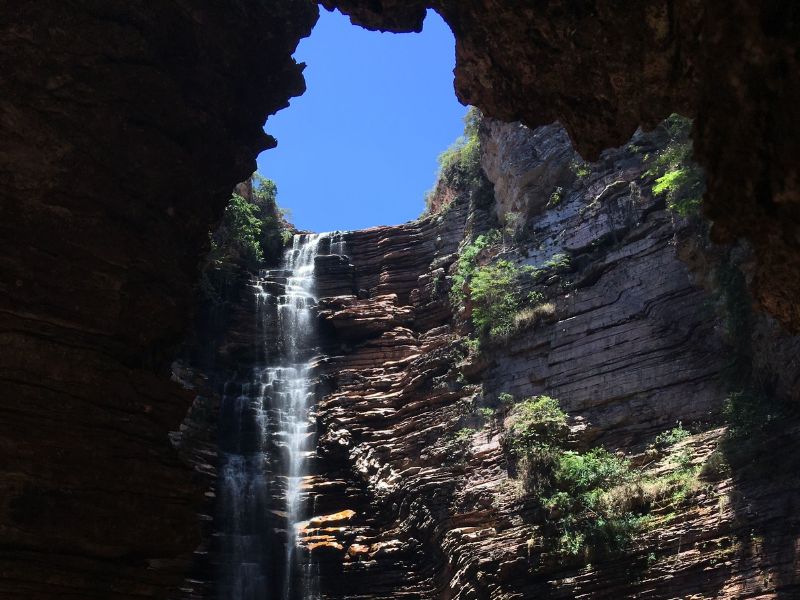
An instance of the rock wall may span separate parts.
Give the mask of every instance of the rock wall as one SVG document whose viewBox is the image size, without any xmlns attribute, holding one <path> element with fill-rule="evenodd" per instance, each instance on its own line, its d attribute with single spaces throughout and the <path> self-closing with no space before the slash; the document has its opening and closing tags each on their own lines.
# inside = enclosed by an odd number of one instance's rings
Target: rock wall
<svg viewBox="0 0 800 600">
<path fill-rule="evenodd" d="M 310 32 L 317 10 L 313 2 L 131 2 L 79 1 L 34 3 L 11 0 L 0 7 L 0 163 L 0 446 L 3 458 L 0 468 L 0 598 L 30 599 L 62 597 L 107 598 L 167 597 L 180 582 L 199 539 L 202 484 L 169 443 L 169 431 L 177 430 L 195 396 L 170 380 L 169 366 L 189 321 L 199 256 L 207 246 L 209 226 L 218 219 L 233 186 L 254 171 L 256 153 L 275 143 L 262 130 L 264 119 L 304 90 L 301 69 L 290 57 L 299 39 Z"/>
<path fill-rule="evenodd" d="M 800 12 L 796 6 L 779 0 L 754 3 L 747 1 L 652 0 L 648 2 L 607 0 L 508 3 L 490 0 L 321 0 L 326 8 L 338 7 L 360 25 L 390 31 L 420 31 L 428 7 L 444 16 L 456 38 L 455 92 L 464 103 L 480 107 L 487 115 L 510 122 L 520 120 L 532 128 L 560 120 L 584 157 L 594 161 L 603 149 L 625 143 L 639 125 L 652 128 L 674 111 L 696 119 L 695 138 L 696 156 L 709 175 L 705 211 L 714 223 L 714 237 L 729 244 L 741 236 L 752 242 L 758 262 L 752 292 L 766 310 L 796 330 L 800 324 L 796 299 L 800 293 L 800 267 L 796 238 L 800 221 L 800 194 L 797 156 L 800 150 L 795 132 L 800 121 L 800 88 L 797 42 L 800 37 Z"/>
<path fill-rule="evenodd" d="M 662 133 L 639 134 L 625 147 L 605 152 L 587 175 L 578 176 L 569 168 L 575 154 L 563 129 L 555 125 L 532 130 L 520 125 L 487 121 L 482 132 L 483 164 L 498 193 L 496 204 L 479 208 L 462 196 L 445 213 L 398 226 L 346 233 L 348 261 L 329 259 L 334 269 L 318 263 L 320 286 L 331 294 L 320 301 L 320 317 L 329 331 L 318 383 L 319 471 L 308 489 L 317 513 L 304 529 L 302 542 L 321 567 L 324 598 L 789 598 L 800 589 L 795 506 L 799 483 L 792 465 L 774 458 L 775 453 L 797 456 L 793 433 L 748 459 L 750 467 L 773 461 L 782 465 L 770 475 L 747 475 L 740 469 L 706 480 L 686 503 L 653 509 L 653 522 L 628 552 L 591 563 L 553 554 L 541 540 L 534 506 L 519 490 L 513 464 L 504 448 L 503 391 L 520 398 L 542 394 L 558 397 L 569 414 L 576 444 L 623 452 L 655 474 L 676 468 L 666 457 L 648 458 L 655 437 L 682 421 L 692 433 L 679 447 L 695 466 L 724 451 L 726 382 L 724 374 L 731 355 L 729 335 L 719 310 L 720 292 L 713 274 L 731 252 L 708 242 L 706 225 L 697 219 L 679 219 L 653 194 L 643 158 L 666 142 Z M 537 266 L 564 252 L 571 257 L 569 272 L 544 282 L 555 312 L 477 358 L 465 351 L 463 315 L 452 315 L 447 295 L 459 246 L 496 223 L 496 213 L 511 209 L 526 211 L 525 237 L 508 246 L 506 257 Z M 800 349 L 800 340 L 785 335 L 773 320 L 759 317 L 770 348 L 761 345 L 762 363 L 779 367 L 782 395 L 798 401 L 797 362 L 782 362 Z M 563 196 L 556 206 L 546 205 L 554 187 L 562 186 Z M 495 417 L 481 416 L 480 407 L 495 409 Z"/>
</svg>

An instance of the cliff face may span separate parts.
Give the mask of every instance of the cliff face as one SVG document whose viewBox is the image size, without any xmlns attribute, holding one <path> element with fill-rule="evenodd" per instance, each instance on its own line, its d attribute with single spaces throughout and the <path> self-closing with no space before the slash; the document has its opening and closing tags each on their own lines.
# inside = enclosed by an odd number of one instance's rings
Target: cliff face
<svg viewBox="0 0 800 600">
<path fill-rule="evenodd" d="M 198 257 L 207 244 L 209 225 L 219 217 L 233 184 L 253 172 L 255 155 L 273 142 L 261 131 L 265 116 L 287 105 L 289 97 L 304 91 L 300 69 L 290 57 L 300 37 L 309 32 L 317 11 L 311 2 L 192 2 L 154 3 L 60 2 L 34 3 L 4 2 L 0 39 L 2 100 L 0 104 L 0 346 L 0 424 L 0 530 L 4 544 L 0 556 L 0 596 L 7 598 L 111 598 L 164 597 L 178 584 L 199 539 L 198 508 L 203 490 L 170 444 L 168 433 L 178 428 L 194 397 L 170 380 L 169 366 L 189 318 Z"/>
<path fill-rule="evenodd" d="M 695 118 L 696 157 L 709 176 L 705 210 L 714 223 L 714 239 L 730 243 L 743 236 L 752 242 L 758 262 L 752 292 L 766 310 L 796 330 L 800 323 L 796 299 L 800 293 L 800 260 L 795 248 L 800 216 L 797 136 L 781 135 L 780 131 L 794 131 L 800 118 L 800 84 L 792 74 L 798 71 L 797 41 L 800 37 L 800 11 L 784 2 L 670 1 L 625 2 L 598 0 L 588 2 L 508 3 L 486 0 L 369 0 L 322 0 L 321 4 L 350 14 L 354 22 L 367 27 L 395 31 L 421 30 L 426 8 L 433 8 L 445 18 L 456 36 L 456 93 L 464 103 L 475 105 L 491 116 L 507 121 L 520 120 L 532 128 L 558 120 L 564 125 L 583 157 L 594 160 L 603 149 L 624 143 L 639 125 L 651 128 L 674 111 Z"/>
<path fill-rule="evenodd" d="M 606 151 L 588 173 L 574 173 L 575 154 L 563 129 L 555 125 L 532 130 L 520 125 L 487 121 L 482 130 L 483 164 L 497 191 L 497 203 L 481 206 L 462 196 L 442 214 L 404 225 L 346 233 L 346 261 L 333 256 L 319 262 L 320 317 L 329 333 L 318 379 L 318 463 L 308 491 L 317 515 L 302 531 L 301 542 L 320 565 L 324 598 L 626 598 L 779 598 L 797 591 L 800 577 L 796 554 L 798 523 L 794 510 L 799 484 L 793 468 L 797 449 L 790 428 L 778 442 L 749 448 L 744 463 L 729 447 L 723 408 L 729 387 L 726 371 L 734 352 L 718 275 L 748 252 L 712 245 L 702 220 L 675 217 L 652 192 L 643 157 L 664 146 L 663 133 L 639 134 L 624 148 Z M 557 398 L 568 414 L 574 447 L 624 453 L 652 479 L 688 470 L 695 475 L 682 500 L 663 500 L 651 508 L 649 524 L 625 552 L 587 560 L 557 554 L 546 538 L 546 521 L 530 495 L 521 492 L 516 462 L 508 451 L 508 409 L 500 400 L 505 392 L 516 399 L 545 394 Z M 448 295 L 458 250 L 512 210 L 526 215 L 514 242 L 508 241 L 504 257 L 537 266 L 566 253 L 570 266 L 545 278 L 537 287 L 554 306 L 552 312 L 477 355 L 465 349 L 465 315 L 452 315 Z M 747 334 L 764 364 L 774 367 L 772 394 L 798 401 L 800 374 L 794 361 L 800 342 L 785 335 L 774 321 L 760 316 Z M 654 450 L 654 440 L 681 421 L 687 428 L 670 452 Z M 558 186 L 562 193 L 555 206 L 550 193 Z"/>
</svg>

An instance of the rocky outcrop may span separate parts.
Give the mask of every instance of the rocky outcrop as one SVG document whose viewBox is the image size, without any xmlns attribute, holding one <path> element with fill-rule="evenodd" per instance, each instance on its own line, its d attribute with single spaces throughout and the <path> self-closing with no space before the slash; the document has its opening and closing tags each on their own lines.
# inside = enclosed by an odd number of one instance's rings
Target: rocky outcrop
<svg viewBox="0 0 800 600">
<path fill-rule="evenodd" d="M 358 25 L 390 31 L 420 31 L 427 7 L 442 14 L 456 36 L 455 90 L 462 102 L 480 107 L 485 114 L 509 122 L 519 120 L 532 128 L 560 120 L 583 156 L 594 161 L 604 148 L 624 144 L 638 126 L 652 128 L 674 111 L 696 119 L 695 140 L 697 159 L 707 172 L 706 214 L 713 220 L 716 241 L 731 243 L 741 236 L 752 242 L 758 262 L 751 291 L 767 311 L 795 330 L 800 326 L 796 297 L 800 296 L 800 264 L 796 242 L 800 220 L 800 194 L 797 156 L 800 150 L 796 129 L 800 118 L 800 89 L 797 44 L 800 20 L 797 9 L 783 2 L 714 2 L 678 1 L 621 2 L 600 0 L 584 3 L 558 2 L 517 4 L 476 0 L 403 1 L 321 0 L 326 8 L 340 7 Z"/>
<path fill-rule="evenodd" d="M 317 473 L 307 488 L 317 512 L 302 531 L 301 542 L 320 569 L 323 598 L 360 598 L 780 598 L 793 593 L 800 581 L 795 555 L 798 523 L 792 509 L 800 483 L 793 471 L 796 443 L 788 431 L 779 446 L 751 452 L 748 469 L 731 456 L 732 472 L 706 466 L 683 502 L 653 507 L 649 525 L 625 554 L 585 561 L 555 554 L 542 537 L 535 505 L 523 492 L 503 441 L 506 433 L 501 392 L 520 398 L 543 394 L 557 397 L 568 412 L 575 444 L 625 453 L 654 477 L 676 470 L 675 455 L 695 466 L 715 464 L 728 450 L 722 411 L 728 391 L 725 373 L 732 352 L 715 273 L 730 251 L 710 244 L 702 221 L 675 217 L 651 191 L 653 180 L 642 158 L 664 144 L 663 134 L 638 134 L 627 147 L 606 152 L 587 174 L 576 175 L 570 166 L 575 155 L 563 130 L 554 125 L 531 131 L 523 126 L 489 121 L 482 129 L 483 163 L 499 194 L 495 206 L 478 211 L 463 197 L 442 214 L 413 223 L 345 234 L 346 253 L 355 276 L 352 293 L 321 299 L 320 316 L 330 335 L 319 368 Z M 492 226 L 495 211 L 521 211 L 527 216 L 504 257 L 540 268 L 560 254 L 570 256 L 536 284 L 554 306 L 551 316 L 533 321 L 477 358 L 464 347 L 465 322 L 449 308 L 448 287 L 460 244 Z M 752 337 L 771 340 L 770 349 L 760 345 L 762 363 L 776 366 L 800 347 L 771 320 L 759 316 L 763 332 Z M 652 450 L 655 437 L 682 421 L 692 433 L 667 455 Z M 775 393 L 797 400 L 797 365 L 784 369 Z M 560 199 L 553 204 L 551 186 L 562 188 Z M 337 276 L 318 269 L 320 283 Z M 752 474 L 754 467 L 782 475 Z"/>
<path fill-rule="evenodd" d="M 4 2 L 0 39 L 0 129 L 0 292 L 0 394 L 2 465 L 0 469 L 0 528 L 4 544 L 0 560 L 0 597 L 24 599 L 63 597 L 104 598 L 166 597 L 180 582 L 198 540 L 202 485 L 170 444 L 168 433 L 179 428 L 195 394 L 170 381 L 169 366 L 189 320 L 199 255 L 207 248 L 209 227 L 219 216 L 234 184 L 253 172 L 256 153 L 275 143 L 261 131 L 265 116 L 287 105 L 289 97 L 303 92 L 301 69 L 290 57 L 299 39 L 309 32 L 317 11 L 312 2 L 240 2 L 110 3 L 98 1 L 32 3 Z"/>
</svg>

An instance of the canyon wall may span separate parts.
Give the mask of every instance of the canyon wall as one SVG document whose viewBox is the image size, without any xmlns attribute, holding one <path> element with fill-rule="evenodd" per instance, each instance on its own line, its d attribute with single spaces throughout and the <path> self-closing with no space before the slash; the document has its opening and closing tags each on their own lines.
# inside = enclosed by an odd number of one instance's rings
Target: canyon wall
<svg viewBox="0 0 800 600">
<path fill-rule="evenodd" d="M 583 157 L 594 160 L 603 149 L 624 143 L 639 125 L 650 129 L 674 111 L 695 119 L 694 135 L 697 161 L 706 169 L 709 184 L 704 209 L 713 222 L 715 240 L 730 243 L 743 236 L 752 242 L 758 262 L 751 291 L 766 310 L 795 330 L 800 326 L 800 312 L 796 299 L 800 294 L 800 261 L 795 245 L 800 221 L 800 194 L 797 156 L 800 150 L 797 136 L 781 134 L 796 129 L 800 120 L 800 87 L 797 42 L 800 37 L 800 11 L 796 5 L 778 0 L 764 2 L 679 0 L 556 2 L 541 3 L 476 0 L 321 0 L 325 8 L 340 8 L 358 25 L 389 31 L 420 31 L 428 7 L 444 16 L 456 38 L 455 90 L 462 102 L 480 107 L 487 115 L 507 121 L 520 120 L 530 127 L 561 121 Z"/>
<path fill-rule="evenodd" d="M 730 392 L 725 373 L 734 352 L 718 275 L 734 263 L 741 266 L 749 251 L 712 245 L 703 219 L 677 217 L 653 192 L 645 158 L 665 145 L 664 133 L 638 134 L 624 147 L 604 152 L 588 172 L 574 173 L 576 155 L 564 130 L 556 125 L 533 129 L 487 120 L 482 129 L 483 164 L 497 192 L 496 203 L 464 194 L 441 213 L 408 224 L 346 233 L 346 258 L 330 257 L 318 262 L 319 315 L 328 332 L 318 378 L 318 465 L 308 490 L 316 513 L 302 530 L 301 542 L 321 568 L 323 598 L 789 598 L 799 591 L 796 427 L 765 445 L 749 447 L 744 461 L 730 455 L 724 406 Z M 520 492 L 520 478 L 506 444 L 509 422 L 501 394 L 511 394 L 515 400 L 546 394 L 558 399 L 568 414 L 574 447 L 623 453 L 653 477 L 677 471 L 676 454 L 699 474 L 683 501 L 658 503 L 651 510 L 651 523 L 625 552 L 588 560 L 556 554 L 543 536 L 542 516 L 530 496 Z M 569 268 L 555 269 L 537 285 L 555 310 L 477 355 L 465 347 L 469 326 L 462 314 L 453 314 L 448 297 L 459 249 L 513 210 L 527 215 L 501 256 L 522 264 L 542 266 L 558 255 L 569 255 Z M 773 366 L 773 393 L 795 403 L 800 396 L 799 339 L 786 335 L 775 321 L 762 315 L 749 333 L 763 364 Z M 655 452 L 655 439 L 680 423 L 687 429 L 672 454 Z M 550 195 L 558 186 L 563 193 L 555 206 Z"/>
<path fill-rule="evenodd" d="M 0 533 L 0 598 L 165 598 L 179 585 L 200 538 L 198 516 L 204 485 L 171 446 L 168 433 L 178 428 L 195 396 L 170 379 L 170 366 L 190 320 L 198 260 L 208 243 L 209 226 L 220 217 L 233 185 L 253 172 L 257 153 L 275 143 L 262 130 L 264 119 L 305 89 L 300 68 L 290 57 L 301 36 L 308 34 L 318 12 L 313 2 L 272 2 L 3 2 L 0 23 L 0 158 L 0 412 Z"/>
</svg>

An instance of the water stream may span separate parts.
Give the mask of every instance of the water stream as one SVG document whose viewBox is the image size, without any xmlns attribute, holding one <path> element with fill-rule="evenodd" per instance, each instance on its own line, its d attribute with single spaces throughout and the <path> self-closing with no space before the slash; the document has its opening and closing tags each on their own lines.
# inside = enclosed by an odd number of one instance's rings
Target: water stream
<svg viewBox="0 0 800 600">
<path fill-rule="evenodd" d="M 218 531 L 222 570 L 218 596 L 227 600 L 313 600 L 318 597 L 312 565 L 308 561 L 300 573 L 297 546 L 297 524 L 308 516 L 303 487 L 315 449 L 313 373 L 317 342 L 315 322 L 315 259 L 323 246 L 324 252 L 343 253 L 345 245 L 340 234 L 300 234 L 294 236 L 292 247 L 286 250 L 280 269 L 262 270 L 254 286 L 259 324 L 267 362 L 228 382 L 225 387 L 221 415 L 220 527 Z"/>
</svg>

